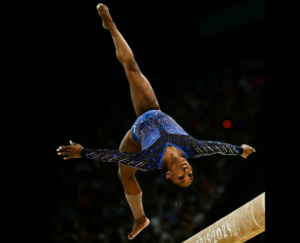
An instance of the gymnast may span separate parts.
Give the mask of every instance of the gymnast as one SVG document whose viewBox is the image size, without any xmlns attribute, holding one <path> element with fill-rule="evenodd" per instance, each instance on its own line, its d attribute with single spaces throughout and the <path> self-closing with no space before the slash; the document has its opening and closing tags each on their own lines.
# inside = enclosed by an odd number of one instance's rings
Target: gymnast
<svg viewBox="0 0 300 243">
<path fill-rule="evenodd" d="M 95 150 L 84 148 L 80 145 L 70 141 L 71 146 L 62 146 L 57 149 L 58 155 L 63 156 L 65 160 L 80 158 L 85 158 L 103 161 L 104 162 L 113 162 L 118 163 L 119 167 L 118 175 L 124 187 L 125 195 L 134 216 L 134 224 L 132 232 L 127 236 L 131 240 L 151 223 L 144 213 L 142 201 L 142 191 L 135 177 L 136 170 L 149 171 L 159 169 L 167 169 L 166 178 L 168 182 L 177 196 L 183 190 L 190 186 L 194 177 L 192 168 L 187 159 L 216 154 L 229 155 L 240 155 L 246 158 L 256 150 L 248 145 L 236 146 L 220 142 L 197 140 L 188 134 L 176 123 L 174 119 L 161 111 L 154 92 L 150 83 L 141 72 L 132 51 L 114 23 L 107 7 L 103 4 L 98 4 L 97 9 L 103 21 L 103 27 L 111 33 L 113 41 L 115 45 L 117 58 L 124 67 L 130 86 L 131 97 L 136 114 L 138 118 L 132 127 L 127 133 L 123 139 L 118 150 L 99 149 Z"/>
</svg>

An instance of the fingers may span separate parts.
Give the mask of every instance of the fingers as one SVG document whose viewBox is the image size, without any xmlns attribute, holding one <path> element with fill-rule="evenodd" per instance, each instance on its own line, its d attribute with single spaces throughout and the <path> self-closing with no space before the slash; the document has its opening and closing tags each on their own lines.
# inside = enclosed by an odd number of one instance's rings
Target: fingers
<svg viewBox="0 0 300 243">
<path fill-rule="evenodd" d="M 72 149 L 57 149 L 57 152 L 71 152 L 74 150 Z"/>
<path fill-rule="evenodd" d="M 61 152 L 59 153 L 57 154 L 61 156 L 71 155 L 71 153 L 69 152 Z"/>
<path fill-rule="evenodd" d="M 74 147 L 72 147 L 79 144 L 72 142 L 70 139 L 70 142 L 71 146 L 61 146 L 56 150 L 59 151 L 64 151 L 62 152 L 67 151 L 73 151 Z"/>
<path fill-rule="evenodd" d="M 253 152 L 255 152 L 255 149 L 252 147 L 247 145 L 248 148 Z"/>
<path fill-rule="evenodd" d="M 60 149 L 57 150 L 59 156 L 60 155 L 71 155 L 74 151 L 73 150 L 69 150 L 65 149 L 66 150 L 62 149 L 58 150 Z"/>
<path fill-rule="evenodd" d="M 57 151 L 60 150 L 72 150 L 73 148 L 73 146 L 60 146 Z"/>
<path fill-rule="evenodd" d="M 72 155 L 71 152 L 59 152 L 58 155 L 61 156 L 67 156 L 69 157 L 65 157 L 62 159 L 67 160 L 72 159 Z"/>
<path fill-rule="evenodd" d="M 252 152 L 256 152 L 256 150 L 252 147 L 248 146 L 251 151 Z"/>
<path fill-rule="evenodd" d="M 247 157 L 253 153 L 254 152 L 255 152 L 257 151 L 253 148 L 250 147 L 246 150 L 244 150 L 244 154 L 242 155 L 241 156 L 246 159 L 247 159 Z"/>
<path fill-rule="evenodd" d="M 72 146 L 61 146 L 61 148 L 60 146 L 58 150 L 57 148 L 58 154 L 60 156 L 68 156 L 70 157 L 65 157 L 64 160 L 71 159 L 72 154 L 73 150 Z"/>
<path fill-rule="evenodd" d="M 67 160 L 76 158 L 80 158 L 80 155 L 78 153 L 79 149 L 81 146 L 79 144 L 75 143 L 70 140 L 70 146 L 61 146 L 57 149 L 56 150 L 58 155 L 61 156 L 68 156 L 63 158 L 65 160 Z"/>
<path fill-rule="evenodd" d="M 242 146 L 244 149 L 245 150 L 249 151 L 250 153 L 255 152 L 257 151 L 252 147 L 248 146 L 250 145 L 243 144 Z"/>
<path fill-rule="evenodd" d="M 67 156 L 69 157 L 65 157 L 62 159 L 67 160 L 72 159 L 73 158 L 71 154 L 69 153 L 58 153 L 58 155 L 63 156 Z"/>
</svg>

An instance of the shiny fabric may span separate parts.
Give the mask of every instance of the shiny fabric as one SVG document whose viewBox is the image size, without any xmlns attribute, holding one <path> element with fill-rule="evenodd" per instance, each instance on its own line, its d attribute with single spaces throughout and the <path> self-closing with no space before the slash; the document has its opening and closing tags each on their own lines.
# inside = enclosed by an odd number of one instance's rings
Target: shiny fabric
<svg viewBox="0 0 300 243">
<path fill-rule="evenodd" d="M 204 156 L 209 156 L 214 154 L 231 155 L 243 154 L 243 149 L 242 147 L 220 142 L 197 140 L 188 134 L 177 124 L 173 118 L 160 111 L 149 111 L 137 119 L 133 126 L 132 131 L 134 138 L 140 143 L 142 148 L 141 153 L 134 153 L 122 152 L 118 150 L 113 150 L 103 149 L 93 150 L 85 148 L 82 151 L 82 157 L 85 157 L 89 159 L 99 160 L 105 162 L 113 162 L 118 163 L 144 171 L 149 171 L 159 169 L 161 169 L 162 160 L 166 149 L 169 145 L 175 147 L 183 152 L 186 158 L 196 158 Z"/>
</svg>

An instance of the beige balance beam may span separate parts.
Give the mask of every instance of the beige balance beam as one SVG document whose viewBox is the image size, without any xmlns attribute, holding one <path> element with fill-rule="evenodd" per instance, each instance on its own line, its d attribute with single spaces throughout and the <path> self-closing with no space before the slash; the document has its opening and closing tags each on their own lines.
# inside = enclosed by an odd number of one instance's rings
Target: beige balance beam
<svg viewBox="0 0 300 243">
<path fill-rule="evenodd" d="M 265 192 L 256 198 L 215 223 L 189 239 L 182 243 L 241 243 L 245 242 L 259 234 L 265 231 Z"/>
</svg>

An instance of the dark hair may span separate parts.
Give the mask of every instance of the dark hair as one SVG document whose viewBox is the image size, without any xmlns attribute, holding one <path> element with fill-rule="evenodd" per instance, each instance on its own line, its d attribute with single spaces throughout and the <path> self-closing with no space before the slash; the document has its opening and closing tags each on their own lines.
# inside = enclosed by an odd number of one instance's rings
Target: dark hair
<svg viewBox="0 0 300 243">
<path fill-rule="evenodd" d="M 175 202 L 174 203 L 175 205 L 176 201 L 179 206 L 179 200 L 180 198 L 183 194 L 190 186 L 188 187 L 181 187 L 174 183 L 173 183 L 171 179 L 167 179 L 168 190 L 166 195 L 169 201 Z"/>
<path fill-rule="evenodd" d="M 187 187 L 181 187 L 174 183 L 173 183 L 171 179 L 167 179 L 166 181 L 168 186 L 168 190 L 166 195 L 168 199 L 168 201 L 170 201 L 174 203 L 176 206 L 176 202 L 178 206 L 180 205 L 179 200 L 180 199 L 183 197 L 184 198 L 190 192 L 201 191 L 201 187 L 196 183 L 194 181 Z"/>
</svg>

